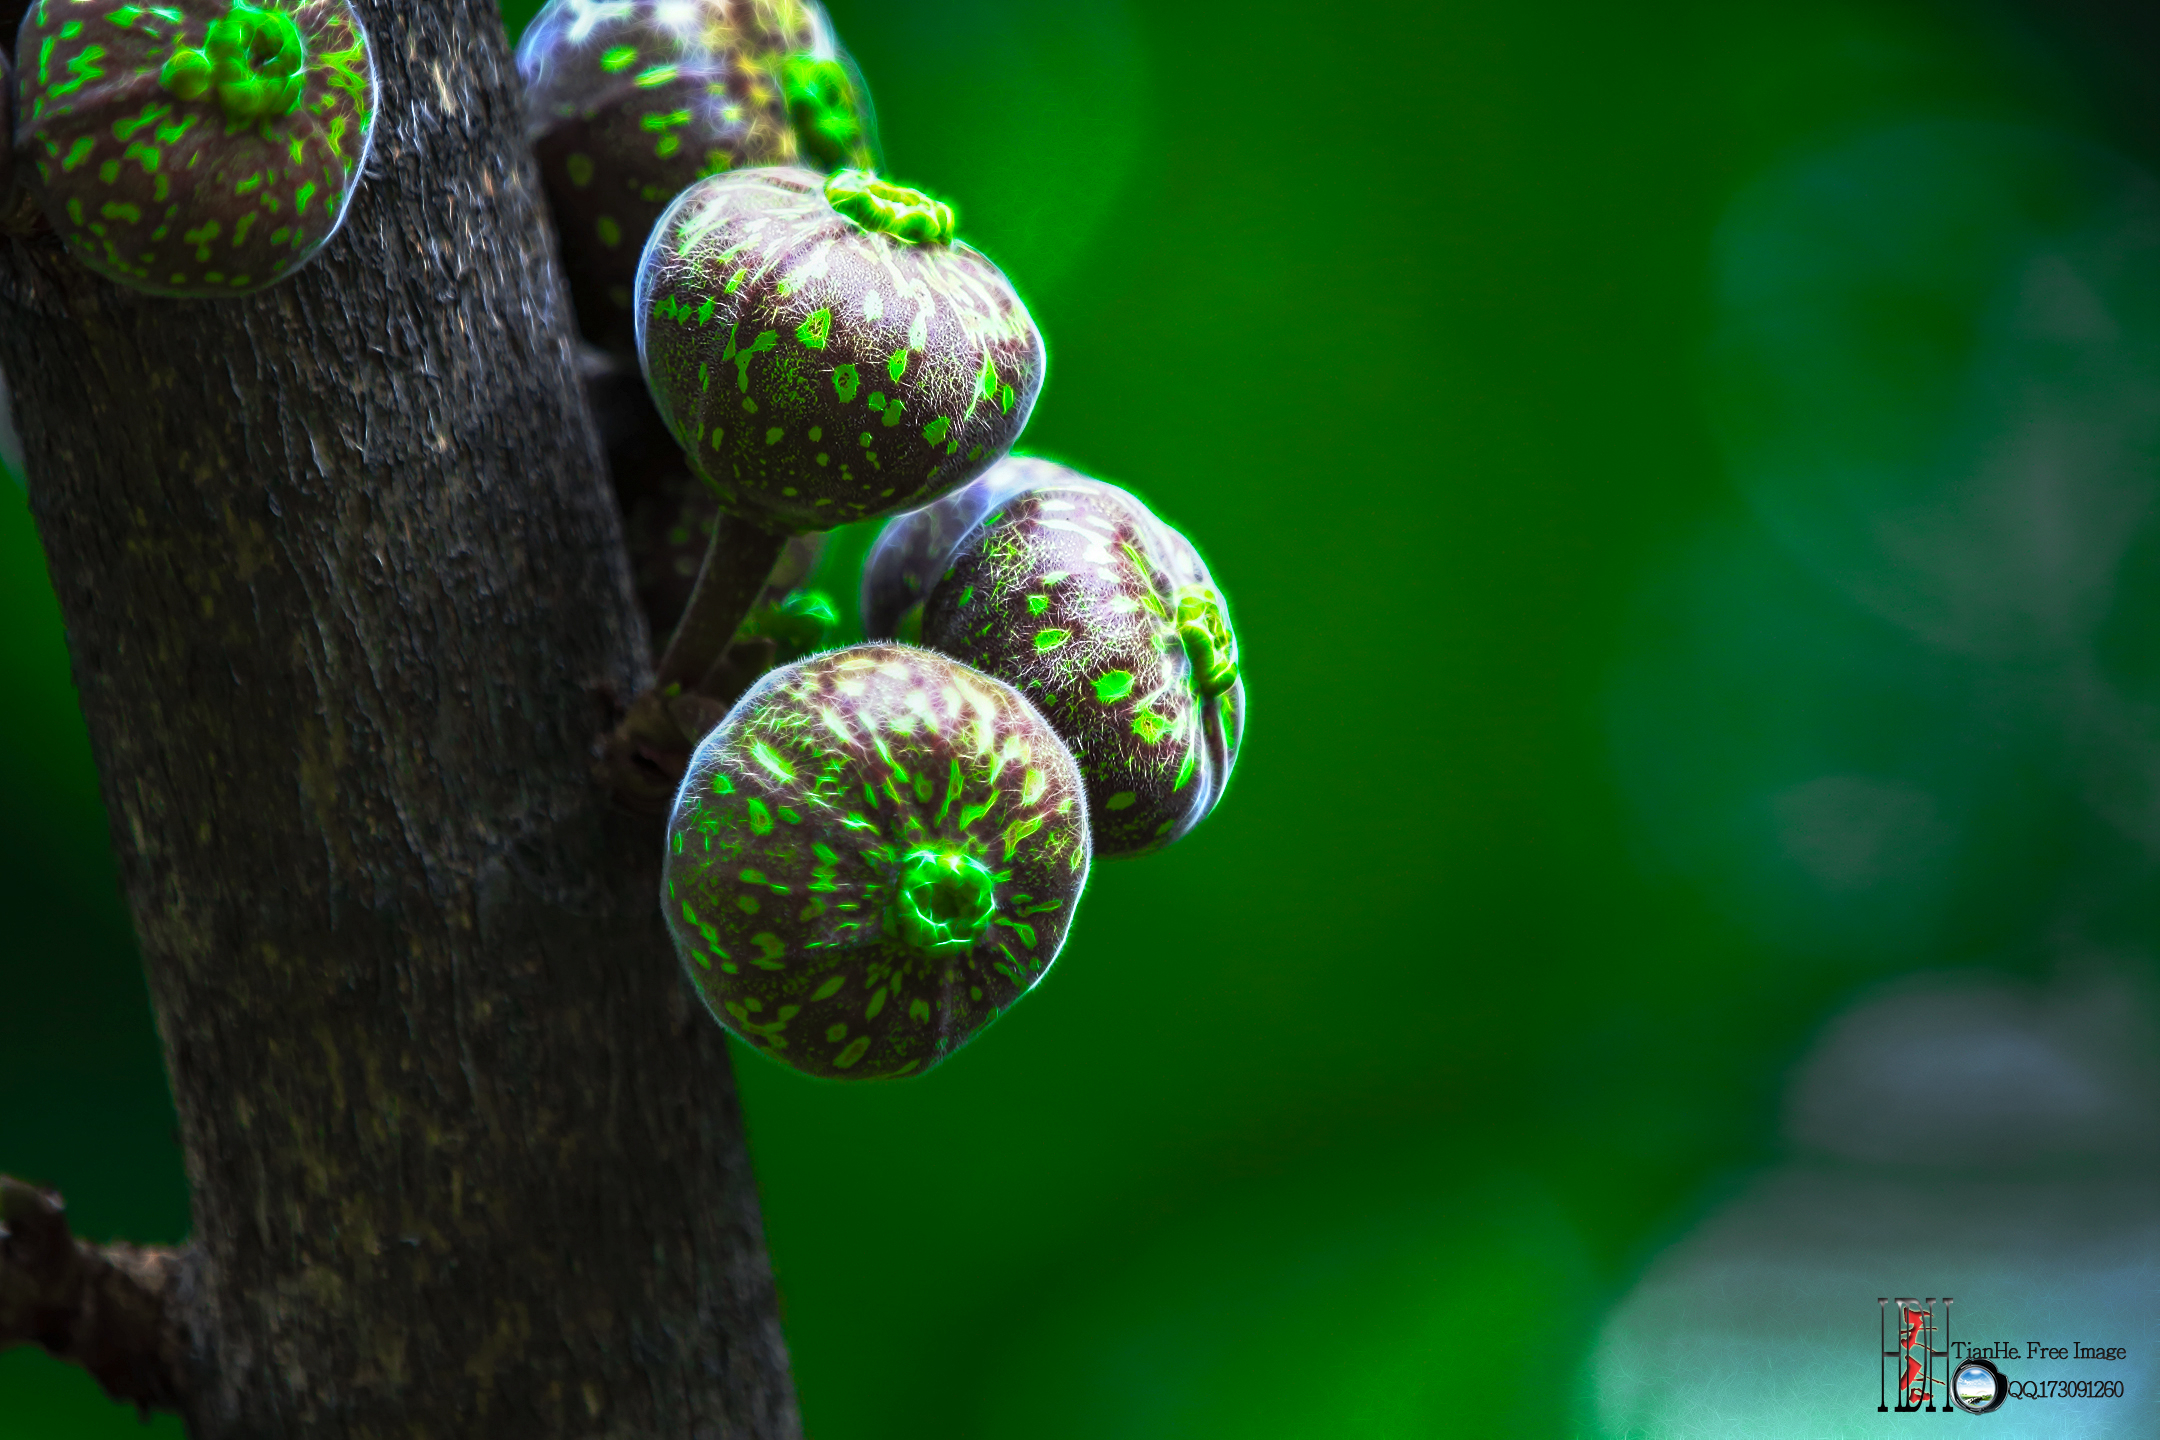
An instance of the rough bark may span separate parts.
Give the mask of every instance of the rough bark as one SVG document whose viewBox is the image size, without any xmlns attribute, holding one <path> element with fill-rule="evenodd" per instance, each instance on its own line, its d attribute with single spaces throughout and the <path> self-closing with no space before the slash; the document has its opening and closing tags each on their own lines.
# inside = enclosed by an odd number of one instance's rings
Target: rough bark
<svg viewBox="0 0 2160 1440">
<path fill-rule="evenodd" d="M 596 741 L 648 676 L 618 525 L 582 399 L 497 10 L 476 0 L 361 1 L 384 87 L 374 159 L 343 234 L 299 276 L 256 297 L 207 303 L 142 298 L 90 278 L 44 239 L 8 242 L 0 259 L 0 364 L 12 381 L 36 517 L 49 559 L 174 1088 L 193 1197 L 193 1234 L 172 1282 L 186 1351 L 176 1403 L 197 1437 L 794 1435 L 798 1427 L 731 1074 L 719 1030 L 687 998 L 657 913 L 658 827 L 614 812 L 595 780 Z"/>
</svg>

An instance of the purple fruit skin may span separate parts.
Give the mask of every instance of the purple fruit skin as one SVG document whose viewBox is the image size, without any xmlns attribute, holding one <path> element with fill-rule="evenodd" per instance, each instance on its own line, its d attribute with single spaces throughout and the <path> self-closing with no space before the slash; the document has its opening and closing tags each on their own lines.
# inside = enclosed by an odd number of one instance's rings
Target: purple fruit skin
<svg viewBox="0 0 2160 1440">
<path fill-rule="evenodd" d="M 962 538 L 924 607 L 921 643 L 1010 683 L 1037 706 L 1074 752 L 1086 780 L 1095 850 L 1101 858 L 1127 858 L 1160 849 L 1188 833 L 1219 801 L 1235 763 L 1247 714 L 1243 679 L 1214 695 L 1199 694 L 1174 618 L 1182 594 L 1206 595 L 1220 607 L 1222 598 L 1196 549 L 1134 496 L 1108 483 L 1077 477 L 1010 496 Z"/>
<path fill-rule="evenodd" d="M 1085 885 L 1091 851 L 1080 776 L 1070 753 L 1032 706 L 1009 687 L 941 655 L 905 646 L 867 645 L 829 651 L 765 674 L 700 744 L 689 765 L 669 822 L 662 904 L 687 974 L 718 1021 L 764 1053 L 815 1076 L 862 1079 L 920 1074 L 964 1044 L 1038 982 L 1056 958 Z M 888 913 L 900 857 L 927 846 L 961 850 L 995 872 L 995 920 L 966 946 L 930 955 L 903 943 Z"/>
<path fill-rule="evenodd" d="M 818 530 L 920 506 L 967 483 L 1004 455 L 1023 428 L 1043 382 L 1043 341 L 1020 298 L 996 266 L 966 244 L 914 244 L 863 229 L 826 202 L 823 177 L 800 168 L 731 172 L 699 181 L 676 199 L 653 232 L 638 273 L 636 303 L 640 357 L 656 406 L 690 460 L 730 512 L 784 533 Z"/>
<path fill-rule="evenodd" d="M 782 87 L 781 67 L 786 55 L 816 45 L 820 34 L 816 16 L 795 0 L 622 0 L 551 0 L 525 29 L 516 57 L 526 91 L 527 123 L 555 218 L 580 329 L 597 345 L 628 356 L 635 346 L 630 302 L 638 260 L 653 224 L 678 192 L 701 177 L 747 166 L 792 163 L 798 152 Z"/>
<path fill-rule="evenodd" d="M 162 85 L 159 72 L 177 47 L 201 48 L 210 25 L 231 8 L 224 0 L 180 0 L 178 21 L 120 0 L 38 0 L 24 16 L 16 58 L 30 61 L 20 75 L 17 140 L 43 212 L 78 260 L 130 288 L 176 297 L 224 296 L 262 289 L 304 265 L 340 227 L 371 145 L 377 88 L 364 30 L 346 0 L 261 5 L 290 13 L 302 34 L 307 53 L 302 104 L 289 115 L 247 126 L 229 126 L 214 92 L 184 101 Z"/>
<path fill-rule="evenodd" d="M 954 547 L 983 516 L 1011 496 L 1035 486 L 1085 479 L 1076 470 L 1033 456 L 1009 455 L 976 479 L 931 504 L 894 516 L 881 530 L 865 562 L 861 590 L 861 614 L 866 637 L 875 640 L 899 636 L 907 612 L 922 604 L 948 565 Z"/>
</svg>

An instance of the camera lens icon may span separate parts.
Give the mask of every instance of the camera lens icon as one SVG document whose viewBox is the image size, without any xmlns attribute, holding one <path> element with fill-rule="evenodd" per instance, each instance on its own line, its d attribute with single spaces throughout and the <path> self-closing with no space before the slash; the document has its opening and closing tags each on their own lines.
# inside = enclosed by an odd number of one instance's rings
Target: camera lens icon
<svg viewBox="0 0 2160 1440">
<path fill-rule="evenodd" d="M 1963 1411 L 1973 1414 L 1983 1414 L 1993 1411 L 2002 1404 L 2007 1394 L 2007 1382 L 1996 1366 L 1986 1360 L 1971 1360 L 1961 1364 L 1954 1373 L 1950 1388 L 1952 1401 Z"/>
</svg>

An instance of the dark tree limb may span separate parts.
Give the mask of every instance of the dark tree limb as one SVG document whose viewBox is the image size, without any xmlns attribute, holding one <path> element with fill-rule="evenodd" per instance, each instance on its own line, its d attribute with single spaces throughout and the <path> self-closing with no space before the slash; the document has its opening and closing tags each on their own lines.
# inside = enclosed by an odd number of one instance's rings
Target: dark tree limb
<svg viewBox="0 0 2160 1440">
<path fill-rule="evenodd" d="M 115 1243 L 100 1246 L 84 1243 L 71 1234 L 60 1195 L 0 1175 L 0 1350 L 31 1342 L 90 1373 L 114 1399 L 148 1410 L 180 1410 L 186 1391 L 187 1335 L 177 1298 L 184 1259 L 180 1250 Z"/>
<path fill-rule="evenodd" d="M 287 282 L 233 300 L 175 301 L 127 292 L 85 273 L 47 236 L 0 242 L 0 367 L 11 383 L 30 487 L 173 1087 L 192 1197 L 192 1234 L 176 1297 L 192 1366 L 177 1405 L 195 1440 L 374 1440 L 388 1434 L 514 1440 L 793 1439 L 800 1431 L 726 1044 L 684 985 L 658 910 L 660 830 L 617 814 L 592 771 L 617 698 L 646 689 L 649 647 L 573 346 L 499 10 L 492 0 L 360 0 L 383 94 L 372 160 L 341 233 Z"/>
</svg>

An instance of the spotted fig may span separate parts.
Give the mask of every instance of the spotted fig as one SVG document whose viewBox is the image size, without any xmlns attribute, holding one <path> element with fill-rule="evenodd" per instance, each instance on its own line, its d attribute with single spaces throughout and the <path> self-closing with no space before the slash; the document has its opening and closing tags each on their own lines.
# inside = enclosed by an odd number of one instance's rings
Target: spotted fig
<svg viewBox="0 0 2160 1440">
<path fill-rule="evenodd" d="M 867 645 L 824 653 L 764 675 L 696 749 L 671 812 L 662 905 L 687 973 L 719 1022 L 764 1053 L 813 1075 L 863 1079 L 921 1074 L 978 1033 L 1041 979 L 1060 949 L 1089 872 L 1089 824 L 1073 756 L 1032 706 L 1010 687 L 946 657 L 904 646 Z"/>
<path fill-rule="evenodd" d="M 269 286 L 307 262 L 340 227 L 365 165 L 374 126 L 377 88 L 365 30 L 347 0 L 188 0 L 146 7 L 124 0 L 35 0 L 19 31 L 17 145 L 29 162 L 29 182 L 46 217 L 77 259 L 115 281 L 153 293 L 189 297 L 233 295 Z"/>
<path fill-rule="evenodd" d="M 1071 747 L 1085 776 L 1096 852 L 1107 859 L 1137 855 L 1171 844 L 1204 818 L 1223 794 L 1242 736 L 1246 706 L 1236 644 L 1222 596 L 1193 546 L 1133 496 L 1115 486 L 1066 471 L 1069 478 L 1007 497 L 962 538 L 924 607 L 922 643 L 1012 684 L 1032 701 Z"/>
</svg>

